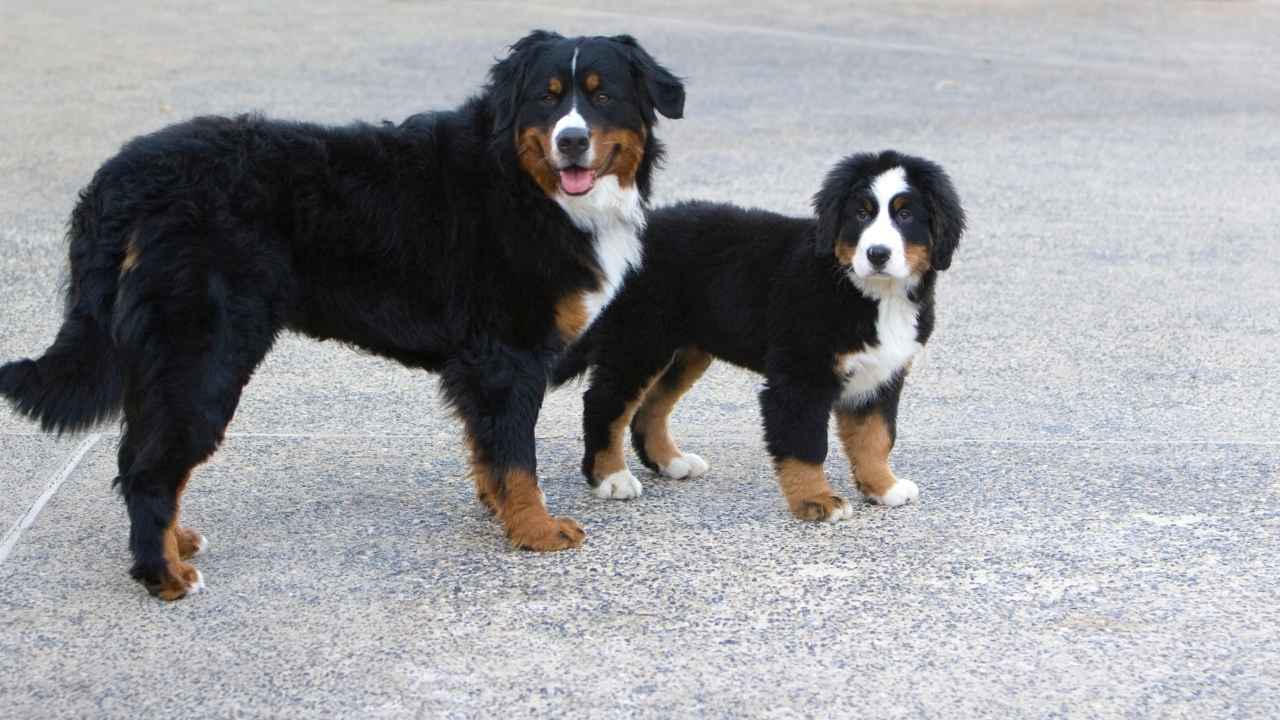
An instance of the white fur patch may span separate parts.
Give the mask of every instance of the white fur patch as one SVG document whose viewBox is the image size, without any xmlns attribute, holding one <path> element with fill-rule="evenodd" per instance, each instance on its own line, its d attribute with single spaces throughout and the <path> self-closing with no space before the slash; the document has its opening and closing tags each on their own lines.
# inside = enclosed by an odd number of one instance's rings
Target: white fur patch
<svg viewBox="0 0 1280 720">
<path fill-rule="evenodd" d="M 867 495 L 874 503 L 891 507 L 895 507 L 910 503 L 918 503 L 919 491 L 917 484 L 909 480 L 898 478 L 893 486 L 881 496 Z"/>
<path fill-rule="evenodd" d="M 660 468 L 660 472 L 663 476 L 673 479 L 690 479 L 698 477 L 706 473 L 709 467 L 705 460 L 696 454 L 686 453 L 672 460 L 665 466 Z"/>
<path fill-rule="evenodd" d="M 553 166 L 560 167 L 566 164 L 565 159 L 560 152 L 558 142 L 561 134 L 564 130 L 572 128 L 581 129 L 589 129 L 585 119 L 576 109 L 576 95 L 575 101 L 569 113 L 561 117 L 554 126 L 551 136 L 551 158 Z M 585 154 L 575 161 L 585 167 L 592 167 L 595 163 L 594 143 L 592 143 Z"/>
<path fill-rule="evenodd" d="M 592 489 L 592 493 L 599 498 L 610 499 L 631 499 L 642 495 L 643 487 L 639 480 L 628 470 L 624 469 L 608 476 Z"/>
<path fill-rule="evenodd" d="M 198 594 L 205 591 L 206 587 L 202 573 L 198 570 L 196 570 L 196 579 L 194 583 L 187 588 L 187 594 L 190 595 Z"/>
<path fill-rule="evenodd" d="M 853 271 L 857 277 L 867 278 L 877 272 L 882 272 L 893 278 L 901 280 L 908 278 L 911 273 L 905 253 L 906 243 L 892 218 L 891 202 L 894 197 L 909 190 L 904 169 L 896 166 L 873 179 L 871 190 L 877 202 L 876 215 L 871 224 L 861 233 L 854 256 Z M 892 254 L 886 264 L 878 270 L 871 263 L 867 256 L 867 249 L 878 245 L 887 247 Z"/>
<path fill-rule="evenodd" d="M 874 398 L 879 388 L 893 379 L 921 350 L 922 346 L 917 340 L 918 305 L 911 300 L 899 282 L 894 284 L 899 286 L 880 293 L 876 326 L 878 344 L 844 357 L 841 368 L 846 375 L 841 400 L 854 405 L 862 405 Z"/>
<path fill-rule="evenodd" d="M 575 226 L 593 236 L 597 260 L 601 273 L 601 283 L 597 290 L 586 294 L 584 298 L 587 314 L 586 329 L 608 304 L 620 288 L 627 272 L 642 265 L 642 246 L 640 237 L 645 221 L 641 197 L 635 186 L 622 188 L 616 176 L 610 175 L 598 180 L 594 188 L 584 195 L 572 196 L 559 191 L 554 199 L 568 215 Z"/>
<path fill-rule="evenodd" d="M 832 513 L 826 518 L 825 522 L 832 523 L 838 522 L 843 520 L 850 519 L 853 515 L 853 508 L 851 504 L 846 501 L 842 501 L 842 504 L 833 509 Z"/>
</svg>

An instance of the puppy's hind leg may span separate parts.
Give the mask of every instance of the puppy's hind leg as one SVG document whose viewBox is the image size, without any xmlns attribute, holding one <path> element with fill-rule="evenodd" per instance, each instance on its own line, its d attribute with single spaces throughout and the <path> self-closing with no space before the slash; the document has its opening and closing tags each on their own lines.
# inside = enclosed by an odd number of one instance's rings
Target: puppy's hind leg
<svg viewBox="0 0 1280 720">
<path fill-rule="evenodd" d="M 704 373 L 713 360 L 711 355 L 697 348 L 690 347 L 677 352 L 671 363 L 649 390 L 630 424 L 632 444 L 643 464 L 652 470 L 670 478 L 679 479 L 699 477 L 707 472 L 708 464 L 698 455 L 682 452 L 669 431 L 669 418 L 678 401 Z"/>
<path fill-rule="evenodd" d="M 627 467 L 623 435 L 633 415 L 652 387 L 656 378 L 670 361 L 670 354 L 659 352 L 633 353 L 626 349 L 611 348 L 608 356 L 602 357 L 592 373 L 590 386 L 584 394 L 584 454 L 582 470 L 596 497 L 627 500 L 642 494 L 643 486 Z"/>
</svg>

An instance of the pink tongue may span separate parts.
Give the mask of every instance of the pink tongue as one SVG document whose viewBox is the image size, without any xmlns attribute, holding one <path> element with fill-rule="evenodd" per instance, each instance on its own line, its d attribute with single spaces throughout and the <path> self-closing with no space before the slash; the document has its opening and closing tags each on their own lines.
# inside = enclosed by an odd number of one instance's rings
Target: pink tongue
<svg viewBox="0 0 1280 720">
<path fill-rule="evenodd" d="M 592 188 L 594 181 L 594 171 L 584 168 L 573 167 L 562 170 L 560 174 L 560 181 L 565 192 L 575 195 L 585 193 Z"/>
</svg>

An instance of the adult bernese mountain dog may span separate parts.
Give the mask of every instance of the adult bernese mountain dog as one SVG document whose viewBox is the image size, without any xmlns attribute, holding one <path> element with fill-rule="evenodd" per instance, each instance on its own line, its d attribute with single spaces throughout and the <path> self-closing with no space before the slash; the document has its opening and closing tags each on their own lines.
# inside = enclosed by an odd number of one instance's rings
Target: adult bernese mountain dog
<svg viewBox="0 0 1280 720">
<path fill-rule="evenodd" d="M 835 521 L 852 516 L 851 504 L 833 493 L 824 474 L 829 418 L 833 410 L 859 491 L 874 502 L 894 506 L 917 500 L 919 488 L 909 480 L 896 478 L 889 465 L 900 393 L 913 357 L 928 340 L 934 328 L 934 290 L 939 272 L 948 268 L 965 226 L 965 215 L 947 173 L 927 160 L 888 151 L 850 156 L 833 168 L 813 201 L 817 218 L 796 218 L 728 205 L 692 201 L 652 212 L 644 237 L 645 263 L 583 339 L 563 357 L 554 377 L 558 384 L 592 367 L 590 385 L 584 396 L 585 454 L 581 468 L 596 496 L 622 499 L 640 496 L 643 487 L 627 468 L 621 436 L 629 422 L 633 447 L 645 467 L 671 478 L 696 477 L 709 469 L 702 457 L 681 450 L 669 432 L 668 419 L 673 407 L 716 357 L 766 376 L 760 399 L 767 447 L 791 512 L 801 519 Z"/>
<path fill-rule="evenodd" d="M 573 548 L 585 539 L 577 522 L 549 515 L 535 476 L 535 425 L 554 360 L 589 326 L 641 258 L 640 233 L 654 168 L 663 151 L 652 130 L 657 116 L 682 117 L 684 85 L 629 36 L 571 38 L 535 30 L 492 67 L 486 87 L 455 110 L 416 115 L 399 124 L 330 127 L 249 117 L 202 117 L 134 140 L 100 168 L 82 194 L 69 222 L 70 278 L 64 324 L 44 356 L 0 367 L 0 394 L 47 431 L 80 431 L 124 412 L 116 481 L 129 511 L 133 577 L 159 598 L 174 600 L 204 587 L 201 574 L 186 561 L 205 547 L 203 535 L 178 524 L 180 498 L 193 469 L 218 448 L 247 381 L 283 329 L 340 341 L 440 375 L 443 394 L 464 425 L 478 497 L 502 522 L 513 546 L 543 551 Z"/>
</svg>

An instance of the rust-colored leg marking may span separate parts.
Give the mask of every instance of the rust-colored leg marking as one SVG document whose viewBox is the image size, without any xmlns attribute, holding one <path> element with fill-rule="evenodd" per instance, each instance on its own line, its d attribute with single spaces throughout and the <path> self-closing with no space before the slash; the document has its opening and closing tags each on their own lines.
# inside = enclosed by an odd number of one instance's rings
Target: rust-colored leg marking
<svg viewBox="0 0 1280 720">
<path fill-rule="evenodd" d="M 176 506 L 172 522 L 164 532 L 163 543 L 163 552 L 166 565 L 166 575 L 157 588 L 149 587 L 148 590 L 161 599 L 167 601 L 173 601 L 183 598 L 190 592 L 199 592 L 203 587 L 202 580 L 197 570 L 183 560 L 194 556 L 203 546 L 203 538 L 198 532 L 178 525 L 182 495 L 190 478 L 189 474 L 181 481 L 175 496 Z"/>
<path fill-rule="evenodd" d="M 851 516 L 852 508 L 845 500 L 833 494 L 821 464 L 804 462 L 793 458 L 775 460 L 775 467 L 780 487 L 793 514 L 799 519 L 819 521 L 844 519 Z"/>
<path fill-rule="evenodd" d="M 626 403 L 623 413 L 611 422 L 609 428 L 609 445 L 595 453 L 591 466 L 593 479 L 598 483 L 613 474 L 627 469 L 624 444 L 623 440 L 624 432 L 645 395 L 647 388 L 651 386 L 647 383 L 645 387 L 641 389 L 637 397 Z"/>
<path fill-rule="evenodd" d="M 476 486 L 477 498 L 484 507 L 492 514 L 497 514 L 499 509 L 498 499 L 500 487 L 498 481 L 493 475 L 488 464 L 483 459 L 476 443 L 468 432 L 465 437 L 469 452 L 470 474 Z"/>
<path fill-rule="evenodd" d="M 696 383 L 713 361 L 712 355 L 696 348 L 686 348 L 679 353 L 670 368 L 662 374 L 646 395 L 631 424 L 632 431 L 643 438 L 643 451 L 649 462 L 661 469 L 667 468 L 673 461 L 684 456 L 670 433 L 669 418 L 679 399 Z"/>
<path fill-rule="evenodd" d="M 570 518 L 550 516 L 546 508 L 544 498 L 534 475 L 526 469 L 512 469 L 503 479 L 502 492 L 499 496 L 498 515 L 506 527 L 508 537 L 514 547 L 536 551 L 553 551 L 579 547 L 585 539 L 585 533 L 579 524 Z"/>
<path fill-rule="evenodd" d="M 888 458 L 893 446 L 893 441 L 883 416 L 874 412 L 866 415 L 837 414 L 838 433 L 851 466 L 855 480 L 860 491 L 867 496 L 882 497 L 894 486 L 897 480 L 889 465 Z"/>
</svg>

